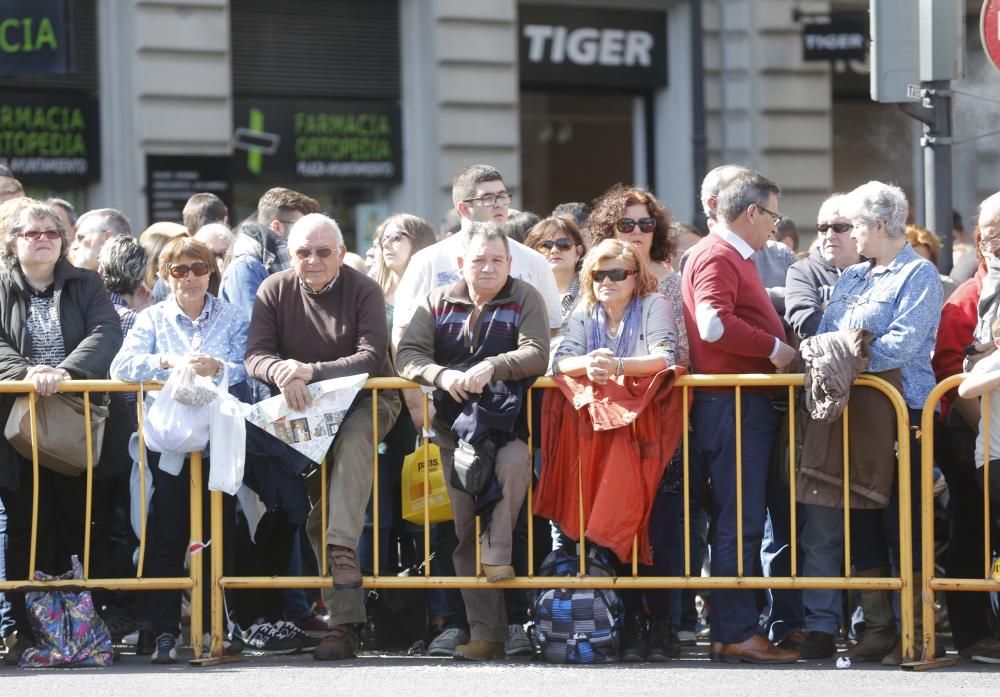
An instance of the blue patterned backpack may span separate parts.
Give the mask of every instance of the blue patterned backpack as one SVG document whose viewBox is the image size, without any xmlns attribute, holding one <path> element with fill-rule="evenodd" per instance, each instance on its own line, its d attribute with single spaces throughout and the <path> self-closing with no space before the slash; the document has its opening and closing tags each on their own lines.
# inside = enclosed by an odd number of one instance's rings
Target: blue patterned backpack
<svg viewBox="0 0 1000 697">
<path fill-rule="evenodd" d="M 533 605 L 534 630 L 533 635 L 538 651 L 545 660 L 552 663 L 595 664 L 617 662 L 619 658 L 620 634 L 624 610 L 621 598 L 614 590 L 575 587 L 546 589 L 539 592 Z M 575 577 L 579 574 L 579 558 L 573 549 L 560 548 L 550 553 L 543 562 L 539 575 Z M 608 552 L 591 545 L 588 550 L 586 568 L 588 576 L 614 577 L 613 563 Z"/>
</svg>

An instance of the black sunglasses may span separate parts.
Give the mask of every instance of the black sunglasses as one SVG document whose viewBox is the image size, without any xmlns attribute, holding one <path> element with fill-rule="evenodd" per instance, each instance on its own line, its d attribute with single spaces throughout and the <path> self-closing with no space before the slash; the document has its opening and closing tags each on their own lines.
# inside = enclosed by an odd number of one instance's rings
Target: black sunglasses
<svg viewBox="0 0 1000 697">
<path fill-rule="evenodd" d="M 307 259 L 311 256 L 314 255 L 319 258 L 328 258 L 333 252 L 333 248 L 329 247 L 321 247 L 313 249 L 303 248 L 295 249 L 295 254 L 298 258 L 303 260 Z"/>
<path fill-rule="evenodd" d="M 177 279 L 182 279 L 188 276 L 189 273 L 194 273 L 195 276 L 200 277 L 207 275 L 212 270 L 207 263 L 198 261 L 189 265 L 183 264 L 170 265 L 169 270 L 170 275 Z"/>
<path fill-rule="evenodd" d="M 848 223 L 823 223 L 816 225 L 816 230 L 820 233 L 825 233 L 830 230 L 836 233 L 842 233 L 847 232 L 853 228 L 852 224 Z"/>
<path fill-rule="evenodd" d="M 609 279 L 614 282 L 621 282 L 625 280 L 630 276 L 639 273 L 635 270 L 628 270 L 618 268 L 620 269 L 598 270 L 593 273 L 593 283 L 602 283 L 605 279 Z"/>
<path fill-rule="evenodd" d="M 616 228 L 619 232 L 626 233 L 631 233 L 637 225 L 642 233 L 652 233 L 656 228 L 656 219 L 652 217 L 645 217 L 638 220 L 627 218 L 622 218 L 616 222 Z"/>
<path fill-rule="evenodd" d="M 574 247 L 575 245 L 573 241 L 567 238 L 561 238 L 556 240 L 546 240 L 540 243 L 538 246 L 546 250 L 550 250 L 554 247 L 560 251 L 568 251 Z"/>
</svg>

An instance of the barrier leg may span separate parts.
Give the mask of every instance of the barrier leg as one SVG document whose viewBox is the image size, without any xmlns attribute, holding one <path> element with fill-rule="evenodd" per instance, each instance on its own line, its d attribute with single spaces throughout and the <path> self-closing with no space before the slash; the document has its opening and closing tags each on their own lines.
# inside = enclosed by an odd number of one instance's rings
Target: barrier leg
<svg viewBox="0 0 1000 697">
<path fill-rule="evenodd" d="M 922 671 L 958 664 L 958 658 L 954 657 L 935 658 L 936 650 L 936 628 L 935 593 L 930 583 L 934 578 L 934 503 L 933 488 L 934 442 L 933 434 L 935 409 L 940 396 L 941 385 L 939 385 L 928 398 L 922 412 L 920 436 L 921 458 L 920 478 L 921 494 L 922 566 L 921 587 L 912 589 L 921 594 L 922 601 L 921 605 L 923 630 L 923 655 L 908 661 L 905 656 L 901 669 L 911 671 Z M 988 432 L 985 441 L 988 443 Z"/>
<path fill-rule="evenodd" d="M 211 561 L 211 595 L 210 602 L 211 622 L 210 626 L 211 640 L 209 655 L 203 658 L 196 658 L 190 662 L 191 665 L 204 667 L 243 660 L 241 655 L 226 656 L 224 650 L 224 639 L 226 628 L 224 608 L 224 589 L 221 582 L 223 575 L 224 544 L 223 535 L 223 496 L 222 492 L 212 491 L 211 496 L 211 543 L 210 547 Z"/>
</svg>

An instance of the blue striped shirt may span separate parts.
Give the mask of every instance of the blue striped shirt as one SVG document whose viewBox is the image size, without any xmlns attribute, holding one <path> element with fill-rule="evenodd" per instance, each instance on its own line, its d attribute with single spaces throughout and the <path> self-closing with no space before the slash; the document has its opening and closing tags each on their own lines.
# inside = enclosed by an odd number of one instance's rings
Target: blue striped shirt
<svg viewBox="0 0 1000 697">
<path fill-rule="evenodd" d="M 166 380 L 170 370 L 159 367 L 162 354 L 185 355 L 191 353 L 202 353 L 217 359 L 228 366 L 229 385 L 237 384 L 247 379 L 243 361 L 246 349 L 249 321 L 242 309 L 206 294 L 204 309 L 195 321 L 186 315 L 173 296 L 139 313 L 132 329 L 125 338 L 122 348 L 111 364 L 112 379 L 133 381 Z"/>
</svg>

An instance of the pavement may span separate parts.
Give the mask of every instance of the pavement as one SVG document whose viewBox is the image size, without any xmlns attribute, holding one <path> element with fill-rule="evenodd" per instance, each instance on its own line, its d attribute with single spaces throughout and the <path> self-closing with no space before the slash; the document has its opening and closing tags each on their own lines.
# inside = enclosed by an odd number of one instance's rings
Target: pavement
<svg viewBox="0 0 1000 697">
<path fill-rule="evenodd" d="M 351 661 L 317 662 L 308 655 L 244 657 L 238 662 L 211 667 L 193 667 L 183 661 L 173 666 L 153 666 L 146 656 L 125 655 L 109 668 L 25 670 L 0 666 L 0 694 L 21 697 L 104 697 L 115 695 L 190 697 L 209 695 L 213 697 L 306 697 L 319 696 L 468 697 L 477 693 L 498 697 L 594 697 L 606 695 L 699 697 L 783 696 L 806 697 L 877 695 L 881 697 L 951 697 L 955 695 L 997 695 L 1000 690 L 1000 666 L 985 666 L 962 661 L 956 666 L 923 672 L 909 672 L 862 663 L 847 669 L 836 669 L 832 661 L 804 661 L 788 666 L 765 667 L 716 664 L 707 660 L 707 644 L 685 650 L 684 658 L 666 663 L 595 666 L 559 666 L 521 659 L 485 664 L 458 663 L 448 659 L 365 653 Z"/>
</svg>

